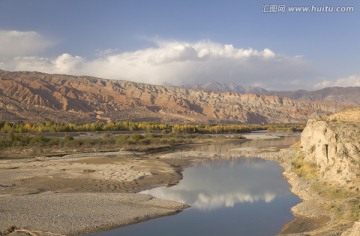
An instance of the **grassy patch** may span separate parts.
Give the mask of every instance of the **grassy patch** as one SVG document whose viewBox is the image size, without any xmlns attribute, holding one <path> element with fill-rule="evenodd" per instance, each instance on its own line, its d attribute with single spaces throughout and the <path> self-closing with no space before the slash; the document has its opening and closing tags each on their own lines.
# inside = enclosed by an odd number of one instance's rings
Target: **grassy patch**
<svg viewBox="0 0 360 236">
<path fill-rule="evenodd" d="M 352 210 L 351 214 L 352 218 L 356 220 L 360 220 L 360 199 L 358 198 L 351 200 L 350 202 L 352 206 L 351 208 Z"/>
<path fill-rule="evenodd" d="M 80 123 L 76 124 L 72 123 L 56 123 L 52 121 L 46 121 L 38 123 L 28 123 L 20 121 L 14 122 L 0 121 L 0 132 L 7 133 L 33 133 L 54 132 L 52 133 L 61 132 L 83 132 L 106 131 L 140 131 L 138 130 L 147 131 L 160 131 L 168 133 L 200 133 L 204 134 L 221 133 L 242 133 L 259 130 L 267 130 L 272 132 L 276 131 L 289 132 L 302 131 L 306 125 L 302 124 L 272 124 L 268 125 L 262 124 L 204 124 L 182 123 L 172 123 L 150 122 L 122 121 L 106 123 L 98 122 L 82 124 Z"/>
<path fill-rule="evenodd" d="M 319 195 L 320 198 L 329 203 L 329 206 L 331 206 L 331 211 L 333 215 L 337 218 L 345 221 L 346 222 L 352 222 L 360 220 L 360 198 L 355 190 L 351 189 L 328 182 L 322 180 L 318 173 L 316 165 L 308 162 L 304 160 L 304 153 L 300 153 L 293 157 L 291 164 L 292 164 L 292 170 L 301 178 L 308 183 L 311 190 Z"/>
<path fill-rule="evenodd" d="M 292 145 L 291 146 L 291 147 L 296 148 L 301 148 L 301 141 L 299 141 L 297 142 Z"/>
<path fill-rule="evenodd" d="M 317 176 L 317 169 L 315 164 L 308 162 L 304 160 L 304 154 L 302 153 L 295 156 L 294 159 L 291 164 L 294 171 L 296 173 L 301 177 L 305 178 L 309 180 L 314 180 Z"/>
<path fill-rule="evenodd" d="M 108 133 L 99 136 L 91 137 L 74 137 L 69 134 L 66 134 L 62 137 L 46 137 L 39 134 L 18 134 L 10 133 L 6 136 L 0 137 L 0 150 L 17 151 L 31 149 L 33 154 L 37 154 L 47 152 L 52 149 L 71 150 L 75 149 L 79 151 L 86 149 L 94 149 L 98 150 L 111 149 L 144 150 L 166 147 L 170 147 L 174 145 L 190 143 L 201 136 L 198 134 L 183 134 L 163 133 L 165 134 L 147 132 L 146 134 L 141 134 L 137 133 L 131 134 L 123 134 L 111 135 Z"/>
</svg>

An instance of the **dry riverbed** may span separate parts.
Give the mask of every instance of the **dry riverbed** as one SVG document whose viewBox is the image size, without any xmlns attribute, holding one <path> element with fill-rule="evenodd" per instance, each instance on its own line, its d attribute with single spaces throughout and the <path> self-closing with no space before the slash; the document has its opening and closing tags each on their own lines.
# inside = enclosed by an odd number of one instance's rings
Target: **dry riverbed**
<svg viewBox="0 0 360 236">
<path fill-rule="evenodd" d="M 76 235 L 82 233 L 104 230 L 176 213 L 187 207 L 185 204 L 157 199 L 147 195 L 135 193 L 155 186 L 176 184 L 182 177 L 181 173 L 182 167 L 188 165 L 189 161 L 174 160 L 162 161 L 147 157 L 144 153 L 126 152 L 116 152 L 118 153 L 86 154 L 71 155 L 58 158 L 39 157 L 32 159 L 0 160 L 0 228 L 3 232 L 15 225 L 17 228 L 38 231 L 37 235 L 46 235 L 50 232 L 67 235 Z"/>
</svg>

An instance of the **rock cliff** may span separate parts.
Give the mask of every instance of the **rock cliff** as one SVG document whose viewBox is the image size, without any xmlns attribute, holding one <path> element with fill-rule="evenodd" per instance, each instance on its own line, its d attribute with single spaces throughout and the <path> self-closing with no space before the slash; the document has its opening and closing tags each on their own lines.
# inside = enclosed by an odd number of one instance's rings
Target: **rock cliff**
<svg viewBox="0 0 360 236">
<path fill-rule="evenodd" d="M 28 120 L 32 121 L 53 120 L 59 122 L 86 122 L 100 120 L 133 120 L 203 122 L 269 123 L 298 123 L 305 122 L 310 117 L 323 117 L 345 108 L 338 105 L 325 103 L 301 101 L 296 101 L 286 98 L 280 98 L 276 96 L 266 96 L 251 94 L 240 94 L 228 92 L 213 92 L 172 87 L 168 86 L 160 86 L 117 80 L 108 80 L 84 76 L 53 75 L 35 72 L 12 72 L 0 71 L 0 120 Z"/>
<path fill-rule="evenodd" d="M 309 120 L 301 136 L 301 144 L 305 153 L 305 160 L 316 164 L 320 174 L 326 181 L 339 184 L 339 185 L 357 189 L 360 189 L 360 108 L 345 111 L 331 116 L 325 120 Z"/>
</svg>

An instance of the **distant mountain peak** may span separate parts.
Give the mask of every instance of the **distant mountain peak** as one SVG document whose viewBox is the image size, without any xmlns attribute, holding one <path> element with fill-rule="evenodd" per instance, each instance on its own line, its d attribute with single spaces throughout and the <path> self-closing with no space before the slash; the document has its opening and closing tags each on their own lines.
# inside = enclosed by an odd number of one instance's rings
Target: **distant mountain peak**
<svg viewBox="0 0 360 236">
<path fill-rule="evenodd" d="M 223 83 L 216 81 L 212 81 L 207 83 L 199 84 L 187 84 L 181 87 L 183 87 L 191 89 L 195 89 L 208 91 L 225 92 L 232 92 L 242 94 L 264 94 L 268 91 L 260 87 L 252 86 L 243 86 L 238 84 L 234 82 L 227 83 Z"/>
</svg>

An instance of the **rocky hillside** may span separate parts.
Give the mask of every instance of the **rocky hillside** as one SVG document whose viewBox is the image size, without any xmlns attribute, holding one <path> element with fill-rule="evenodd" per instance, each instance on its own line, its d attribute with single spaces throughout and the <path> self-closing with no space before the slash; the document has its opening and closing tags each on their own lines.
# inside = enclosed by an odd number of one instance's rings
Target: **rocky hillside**
<svg viewBox="0 0 360 236">
<path fill-rule="evenodd" d="M 359 123 L 360 125 L 360 108 L 355 108 L 351 109 L 345 110 L 344 111 L 337 113 L 334 114 L 328 117 L 327 120 L 336 122 L 337 121 L 343 121 L 353 123 Z M 360 136 L 359 137 L 360 139 Z"/>
<path fill-rule="evenodd" d="M 343 109 L 343 107 L 331 104 L 302 101 L 296 101 L 286 98 L 280 98 L 276 96 L 266 96 L 250 94 L 242 94 L 227 92 L 214 92 L 145 84 L 123 81 L 106 80 L 92 77 L 80 76 L 56 75 L 34 72 L 12 72 L 0 71 L 0 120 L 27 120 L 31 121 L 52 120 L 59 122 L 83 122 L 99 120 L 146 120 L 198 122 L 232 122 L 255 123 L 293 123 L 304 122 L 310 117 L 322 117 Z"/>
<path fill-rule="evenodd" d="M 247 86 L 242 86 L 235 83 L 234 82 L 230 83 L 222 83 L 214 81 L 202 84 L 194 84 L 184 85 L 183 87 L 191 89 L 203 90 L 208 91 L 227 92 L 231 92 L 243 94 L 261 94 L 265 95 L 268 91 L 264 89 L 259 87 Z"/>
<path fill-rule="evenodd" d="M 281 97 L 287 97 L 295 100 L 312 101 L 318 101 L 336 103 L 341 103 L 351 105 L 360 106 L 360 87 L 329 87 L 323 89 L 312 91 L 301 90 L 295 91 L 268 91 L 263 94 L 278 96 Z"/>
<path fill-rule="evenodd" d="M 351 109 L 331 116 L 325 120 L 309 120 L 306 127 L 301 136 L 301 144 L 305 152 L 306 156 L 305 160 L 316 163 L 321 176 L 328 182 L 337 183 L 342 186 L 346 186 L 351 188 L 360 188 L 360 108 L 355 109 Z"/>
<path fill-rule="evenodd" d="M 319 90 L 311 91 L 304 90 L 288 91 L 269 91 L 259 87 L 246 86 L 242 86 L 235 83 L 230 83 L 210 82 L 204 84 L 186 85 L 183 87 L 194 89 L 209 91 L 213 91 L 232 92 L 244 94 L 255 94 L 271 96 L 278 96 L 282 98 L 289 98 L 293 100 L 310 101 L 314 101 L 336 103 L 340 103 L 352 106 L 360 106 L 360 87 L 332 87 L 324 88 Z"/>
</svg>

